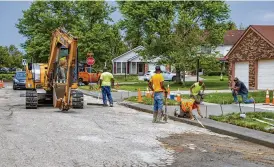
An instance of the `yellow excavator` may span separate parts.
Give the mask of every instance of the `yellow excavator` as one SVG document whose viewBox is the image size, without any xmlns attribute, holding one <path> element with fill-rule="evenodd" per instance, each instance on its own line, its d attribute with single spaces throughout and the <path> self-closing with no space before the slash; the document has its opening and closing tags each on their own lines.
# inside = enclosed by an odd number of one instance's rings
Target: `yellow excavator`
<svg viewBox="0 0 274 167">
<path fill-rule="evenodd" d="M 77 90 L 78 86 L 78 59 L 77 42 L 77 38 L 74 37 L 61 28 L 57 28 L 52 34 L 51 42 L 50 55 L 47 63 L 28 63 L 26 67 L 26 109 L 37 109 L 37 107 L 46 104 L 50 104 L 59 109 L 63 111 L 67 111 L 71 108 L 83 108 L 83 93 Z M 60 57 L 66 57 L 66 73 L 65 78 L 60 76 L 61 69 L 59 63 Z"/>
</svg>

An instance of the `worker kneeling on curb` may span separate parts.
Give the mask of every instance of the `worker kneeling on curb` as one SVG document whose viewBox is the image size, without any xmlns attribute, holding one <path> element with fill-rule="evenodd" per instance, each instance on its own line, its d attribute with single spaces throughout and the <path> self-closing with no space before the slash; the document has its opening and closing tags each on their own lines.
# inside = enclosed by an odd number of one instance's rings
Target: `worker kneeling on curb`
<svg viewBox="0 0 274 167">
<path fill-rule="evenodd" d="M 165 87 L 164 86 L 164 78 L 161 72 L 160 66 L 156 66 L 155 69 L 155 73 L 151 78 L 148 85 L 149 87 L 153 92 L 154 103 L 153 120 L 152 122 L 155 123 L 160 122 L 162 115 L 163 102 L 164 96 L 164 91 L 166 96 L 167 94 L 167 92 Z"/>
<path fill-rule="evenodd" d="M 180 117 L 187 118 L 191 118 L 189 119 L 194 120 L 193 113 L 191 112 L 195 109 L 197 109 L 197 111 L 200 117 L 203 118 L 203 117 L 200 111 L 200 107 L 199 104 L 200 102 L 192 98 L 187 100 L 182 100 L 180 106 L 180 112 L 179 114 L 175 111 L 174 115 Z"/>
</svg>

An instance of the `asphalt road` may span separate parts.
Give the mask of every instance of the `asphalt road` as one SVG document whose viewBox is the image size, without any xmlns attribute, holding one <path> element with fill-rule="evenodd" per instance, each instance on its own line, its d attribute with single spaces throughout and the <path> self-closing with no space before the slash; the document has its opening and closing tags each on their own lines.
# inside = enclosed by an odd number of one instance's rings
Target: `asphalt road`
<svg viewBox="0 0 274 167">
<path fill-rule="evenodd" d="M 240 140 L 226 136 L 222 136 L 204 129 L 182 123 L 171 121 L 166 124 L 151 124 L 152 115 L 123 107 L 116 103 L 114 107 L 88 106 L 81 110 L 72 110 L 68 113 L 62 113 L 57 109 L 50 107 L 41 107 L 36 110 L 32 109 L 26 110 L 24 105 L 25 99 L 19 95 L 25 92 L 20 90 L 14 91 L 9 84 L 6 88 L 0 90 L 0 167 L 11 167 L 15 166 L 26 167 L 32 166 L 37 167 L 83 167 L 90 166 L 94 167 L 107 166 L 194 166 L 198 167 L 201 166 L 249 166 L 253 167 L 258 166 L 265 166 L 269 167 L 274 165 L 274 150 L 269 148 Z M 97 99 L 85 95 L 85 102 L 91 102 L 96 103 Z"/>
</svg>

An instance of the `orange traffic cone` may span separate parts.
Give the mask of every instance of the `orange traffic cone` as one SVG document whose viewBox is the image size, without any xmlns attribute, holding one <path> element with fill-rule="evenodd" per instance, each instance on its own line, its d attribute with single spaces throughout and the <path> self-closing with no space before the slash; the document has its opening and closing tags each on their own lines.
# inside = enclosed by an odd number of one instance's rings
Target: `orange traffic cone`
<svg viewBox="0 0 274 167">
<path fill-rule="evenodd" d="M 180 95 L 179 90 L 178 88 L 177 98 L 176 96 L 177 102 L 181 102 L 181 93 Z"/>
<path fill-rule="evenodd" d="M 270 104 L 270 106 L 274 106 L 274 89 L 273 91 L 272 104 Z"/>
<path fill-rule="evenodd" d="M 4 87 L 3 80 L 0 80 L 0 88 L 3 88 Z"/>
<path fill-rule="evenodd" d="M 266 99 L 264 104 L 262 105 L 269 105 L 270 103 L 269 92 L 267 88 L 266 95 Z"/>
<path fill-rule="evenodd" d="M 139 87 L 138 92 L 138 102 L 143 102 L 142 99 L 142 95 Z"/>
<path fill-rule="evenodd" d="M 147 87 L 146 96 L 147 98 L 151 98 L 151 95 L 149 89 Z"/>
</svg>

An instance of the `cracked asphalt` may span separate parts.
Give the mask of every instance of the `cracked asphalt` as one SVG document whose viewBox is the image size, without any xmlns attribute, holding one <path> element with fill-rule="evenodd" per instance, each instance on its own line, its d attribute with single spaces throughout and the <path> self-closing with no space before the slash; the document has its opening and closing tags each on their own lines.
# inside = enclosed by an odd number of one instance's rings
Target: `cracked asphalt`
<svg viewBox="0 0 274 167">
<path fill-rule="evenodd" d="M 113 108 L 107 107 L 85 105 L 85 109 L 74 109 L 67 113 L 62 113 L 57 109 L 50 107 L 41 107 L 37 109 L 32 109 L 26 110 L 24 104 L 26 99 L 19 95 L 26 92 L 22 90 L 13 91 L 10 85 L 0 91 L 0 167 L 11 167 L 15 166 L 22 167 L 83 167 L 90 166 L 94 167 L 107 166 L 190 166 L 220 166 L 274 166 L 274 153 L 273 149 L 251 143 L 230 137 L 216 134 L 205 129 L 169 120 L 168 124 L 151 124 L 152 115 L 127 108 L 116 104 Z M 95 103 L 101 101 L 85 95 L 85 103 L 90 102 Z M 249 156 L 249 152 L 259 152 L 258 156 Z M 237 150 L 237 146 L 241 146 L 241 150 Z"/>
</svg>

